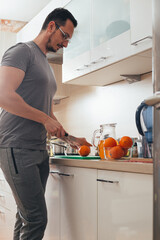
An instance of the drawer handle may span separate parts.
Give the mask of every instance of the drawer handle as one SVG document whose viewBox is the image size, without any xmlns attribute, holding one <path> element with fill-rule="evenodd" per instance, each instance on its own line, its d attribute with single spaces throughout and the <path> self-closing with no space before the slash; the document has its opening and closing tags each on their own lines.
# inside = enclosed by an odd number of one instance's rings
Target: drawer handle
<svg viewBox="0 0 160 240">
<path fill-rule="evenodd" d="M 116 183 L 116 184 L 120 182 L 118 181 L 114 181 L 101 179 L 97 179 L 97 181 L 101 182 L 112 183 Z"/>
<path fill-rule="evenodd" d="M 0 198 L 5 198 L 5 195 L 1 194 L 0 193 Z"/>
<path fill-rule="evenodd" d="M 59 176 L 59 172 L 57 171 L 50 171 L 51 174 L 58 174 Z"/>
<path fill-rule="evenodd" d="M 71 174 L 61 173 L 58 174 L 61 176 L 66 176 L 73 177 L 75 175 Z"/>
<path fill-rule="evenodd" d="M 148 36 L 146 37 L 145 37 L 139 40 L 132 43 L 131 44 L 131 45 L 136 46 L 139 44 L 137 43 L 141 43 L 140 42 L 145 40 L 148 39 L 152 39 L 152 36 Z"/>
<path fill-rule="evenodd" d="M 58 174 L 60 176 L 69 176 L 73 177 L 75 175 L 71 174 L 63 173 L 56 171 L 50 171 L 51 174 Z"/>
</svg>

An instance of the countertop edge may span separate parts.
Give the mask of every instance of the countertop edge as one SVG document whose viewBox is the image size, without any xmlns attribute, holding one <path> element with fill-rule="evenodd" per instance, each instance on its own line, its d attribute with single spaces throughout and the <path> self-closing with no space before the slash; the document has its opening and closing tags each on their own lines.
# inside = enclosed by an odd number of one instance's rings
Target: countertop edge
<svg viewBox="0 0 160 240">
<path fill-rule="evenodd" d="M 105 160 L 87 160 L 71 159 L 51 158 L 50 161 L 51 164 L 62 165 L 66 166 L 75 167 L 89 168 L 103 170 L 117 171 L 126 172 L 136 173 L 147 174 L 153 174 L 153 163 L 149 163 L 129 162 L 131 163 L 126 162 L 122 162 Z"/>
</svg>

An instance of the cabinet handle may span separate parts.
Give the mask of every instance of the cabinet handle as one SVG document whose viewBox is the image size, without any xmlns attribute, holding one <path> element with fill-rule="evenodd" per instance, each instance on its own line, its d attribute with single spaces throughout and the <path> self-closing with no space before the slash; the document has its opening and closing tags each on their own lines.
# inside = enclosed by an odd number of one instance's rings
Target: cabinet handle
<svg viewBox="0 0 160 240">
<path fill-rule="evenodd" d="M 51 169 L 50 173 L 53 174 L 58 174 L 59 176 L 59 172 L 57 171 L 52 171 Z"/>
<path fill-rule="evenodd" d="M 147 39 L 152 39 L 152 36 L 149 36 L 145 37 L 130 44 L 136 46 L 137 46 L 139 42 L 140 42 Z"/>
<path fill-rule="evenodd" d="M 101 57 L 98 59 L 88 64 L 83 65 L 83 66 L 76 69 L 74 70 L 79 71 L 80 71 L 85 69 L 89 67 L 94 64 L 96 64 L 105 60 L 109 58 L 109 56 L 107 57 Z"/>
<path fill-rule="evenodd" d="M 110 57 L 100 57 L 100 58 L 92 62 L 91 63 L 91 64 L 95 64 L 105 60 Z"/>
<path fill-rule="evenodd" d="M 97 179 L 97 181 L 101 182 L 112 183 L 119 183 L 119 181 L 114 181 L 101 179 Z"/>
<path fill-rule="evenodd" d="M 89 67 L 91 65 L 88 64 L 87 64 L 83 65 L 83 66 L 76 69 L 74 70 L 79 71 L 80 71 L 85 69 Z"/>
<path fill-rule="evenodd" d="M 71 174 L 63 173 L 55 171 L 50 171 L 51 174 L 58 174 L 60 176 L 72 176 L 73 177 L 75 175 Z"/>
<path fill-rule="evenodd" d="M 0 198 L 4 198 L 5 196 L 6 195 L 0 194 Z"/>
<path fill-rule="evenodd" d="M 73 177 L 75 175 L 71 174 L 61 173 L 58 174 L 61 176 L 66 176 Z"/>
</svg>

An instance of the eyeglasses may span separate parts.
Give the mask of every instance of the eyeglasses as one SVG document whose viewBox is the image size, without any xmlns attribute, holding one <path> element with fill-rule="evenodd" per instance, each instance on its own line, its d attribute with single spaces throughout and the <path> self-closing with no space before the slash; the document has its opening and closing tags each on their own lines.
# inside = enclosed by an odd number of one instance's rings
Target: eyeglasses
<svg viewBox="0 0 160 240">
<path fill-rule="evenodd" d="M 59 25 L 55 22 L 56 27 L 60 30 L 63 36 L 64 40 L 70 42 L 70 40 L 69 35 L 62 30 Z"/>
</svg>

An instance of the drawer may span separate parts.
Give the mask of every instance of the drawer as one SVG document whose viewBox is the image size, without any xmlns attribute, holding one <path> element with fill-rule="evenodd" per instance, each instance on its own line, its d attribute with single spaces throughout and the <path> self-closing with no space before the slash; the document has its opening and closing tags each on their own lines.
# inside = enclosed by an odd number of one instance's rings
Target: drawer
<svg viewBox="0 0 160 240">
<path fill-rule="evenodd" d="M 12 194 L 7 192 L 1 191 L 0 189 L 0 207 L 2 207 L 7 209 L 13 213 L 14 215 L 16 212 L 16 208 L 17 210 L 16 203 Z"/>
</svg>

